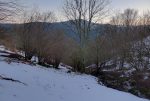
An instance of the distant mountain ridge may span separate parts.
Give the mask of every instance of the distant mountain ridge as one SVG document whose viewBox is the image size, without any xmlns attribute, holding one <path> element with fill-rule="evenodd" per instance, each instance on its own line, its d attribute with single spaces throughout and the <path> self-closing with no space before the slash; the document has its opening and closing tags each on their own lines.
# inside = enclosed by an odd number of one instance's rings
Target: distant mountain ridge
<svg viewBox="0 0 150 101">
<path fill-rule="evenodd" d="M 72 25 L 71 26 L 70 21 L 66 21 L 62 22 L 58 22 L 50 23 L 45 22 L 43 23 L 50 24 L 52 25 L 54 29 L 63 30 L 66 34 L 67 36 L 71 37 L 75 37 L 76 35 L 74 31 L 73 31 L 71 27 Z M 104 27 L 108 25 L 109 24 L 95 24 L 95 26 L 96 30 L 94 31 L 91 31 L 90 36 L 94 37 L 94 35 L 95 37 L 97 33 L 98 34 L 98 32 L 104 32 L 102 31 L 104 31 Z M 5 23 L 0 23 L 0 28 L 3 28 L 8 30 L 12 30 L 15 26 L 21 25 L 23 24 L 19 24 L 15 23 L 17 24 Z M 35 21 L 34 23 L 36 23 Z M 97 32 L 95 31 L 97 31 L 99 31 Z"/>
</svg>

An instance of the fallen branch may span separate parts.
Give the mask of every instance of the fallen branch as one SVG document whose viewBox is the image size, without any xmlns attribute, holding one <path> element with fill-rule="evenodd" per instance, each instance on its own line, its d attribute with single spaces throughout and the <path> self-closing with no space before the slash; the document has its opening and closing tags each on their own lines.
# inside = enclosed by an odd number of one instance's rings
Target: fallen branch
<svg viewBox="0 0 150 101">
<path fill-rule="evenodd" d="M 11 78 L 4 77 L 0 75 L 0 79 L 3 80 L 5 80 L 15 82 L 20 83 L 27 86 L 28 85 L 18 80 L 15 80 Z"/>
</svg>

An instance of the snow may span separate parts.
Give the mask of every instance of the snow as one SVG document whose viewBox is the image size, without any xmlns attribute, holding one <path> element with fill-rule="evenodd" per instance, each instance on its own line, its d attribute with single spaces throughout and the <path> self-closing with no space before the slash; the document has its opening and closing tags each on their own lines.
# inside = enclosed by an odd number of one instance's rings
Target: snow
<svg viewBox="0 0 150 101">
<path fill-rule="evenodd" d="M 3 60 L 7 60 L 4 58 L 0 57 L 0 76 L 10 78 L 21 81 L 22 83 L 15 82 L 3 80 L 0 79 L 0 101 L 150 101 L 145 99 L 139 98 L 135 96 L 128 93 L 123 92 L 108 88 L 97 83 L 97 78 L 96 78 L 92 76 L 83 74 L 75 73 L 66 73 L 72 68 L 61 63 L 59 67 L 60 69 L 61 70 L 50 69 L 39 66 L 32 66 L 27 64 L 17 63 L 13 63 L 13 62 L 9 64 Z M 0 51 L 4 51 L 7 52 L 12 53 L 11 51 L 7 50 L 4 46 L 0 46 Z M 0 52 L 0 55 L 7 55 L 7 53 L 2 53 Z M 33 61 L 35 58 L 37 57 L 33 57 Z"/>
<path fill-rule="evenodd" d="M 139 98 L 133 95 L 108 88 L 104 86 L 99 85 L 96 78 L 88 75 L 82 74 L 70 73 L 66 73 L 62 68 L 61 70 L 49 69 L 38 66 L 32 66 L 24 64 L 18 63 L 14 63 L 8 64 L 4 61 L 0 61 L 0 75 L 6 77 L 12 78 L 16 80 L 18 80 L 28 85 L 24 85 L 20 83 L 2 80 L 0 80 L 0 101 L 147 101 L 149 100 Z"/>
<path fill-rule="evenodd" d="M 149 79 L 149 77 L 147 76 L 145 76 L 144 79 L 145 80 Z"/>
<path fill-rule="evenodd" d="M 2 51 L 10 53 L 15 53 L 11 51 L 6 48 L 5 46 L 1 45 L 0 46 L 0 51 Z"/>
<path fill-rule="evenodd" d="M 31 58 L 32 63 L 33 62 L 36 63 L 38 63 L 38 57 L 34 56 Z"/>
</svg>

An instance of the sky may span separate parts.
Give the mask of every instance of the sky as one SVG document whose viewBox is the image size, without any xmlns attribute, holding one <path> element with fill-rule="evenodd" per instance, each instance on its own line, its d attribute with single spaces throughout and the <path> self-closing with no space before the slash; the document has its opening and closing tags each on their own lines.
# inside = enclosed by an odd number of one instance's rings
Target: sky
<svg viewBox="0 0 150 101">
<path fill-rule="evenodd" d="M 150 9 L 150 0 L 112 0 L 111 5 L 114 9 L 118 9 L 122 10 L 128 8 L 133 8 L 138 10 L 142 12 L 142 11 Z"/>
<path fill-rule="evenodd" d="M 64 18 L 60 16 L 62 16 L 63 9 L 62 11 L 63 1 L 65 0 L 22 0 L 23 4 L 26 4 L 24 5 L 28 8 L 30 7 L 34 7 L 39 6 L 37 7 L 43 11 L 52 11 L 56 13 L 57 15 L 57 17 L 62 18 Z M 139 10 L 140 12 L 147 11 L 149 9 L 150 11 L 150 0 L 111 0 L 110 6 L 111 10 L 115 11 L 116 10 L 123 10 L 127 8 L 133 8 Z"/>
<path fill-rule="evenodd" d="M 150 0 L 111 0 L 111 7 L 113 7 L 115 9 L 123 9 L 131 7 L 130 8 L 140 9 L 138 10 L 150 9 Z M 65 0 L 23 0 L 23 2 L 27 5 L 33 6 L 34 5 L 39 6 L 41 9 L 46 10 L 48 9 L 53 10 L 60 10 L 63 4 L 63 1 Z"/>
</svg>

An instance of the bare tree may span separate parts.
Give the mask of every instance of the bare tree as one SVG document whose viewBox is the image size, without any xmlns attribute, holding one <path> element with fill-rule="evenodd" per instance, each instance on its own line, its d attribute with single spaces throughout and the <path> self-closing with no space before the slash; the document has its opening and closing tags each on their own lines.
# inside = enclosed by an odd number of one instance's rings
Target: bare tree
<svg viewBox="0 0 150 101">
<path fill-rule="evenodd" d="M 20 3 L 15 0 L 0 0 L 0 22 L 13 21 L 9 19 L 14 17 L 13 16 L 18 14 L 19 12 L 20 10 L 21 12 L 21 8 Z M 2 33 L 6 33 L 6 29 L 5 31 L 6 28 L 1 27 L 0 30 L 1 35 Z"/>
<path fill-rule="evenodd" d="M 16 35 L 16 48 L 17 48 L 22 51 L 24 52 L 25 60 L 30 60 L 32 58 L 33 54 L 33 49 L 34 51 L 33 46 L 33 36 L 34 38 L 33 31 L 33 26 L 34 26 L 32 22 L 34 22 L 33 16 L 35 15 L 33 14 L 30 15 L 25 12 L 24 11 L 23 17 L 20 19 L 22 20 L 21 25 L 16 25 L 16 26 L 15 30 L 17 34 Z"/>
<path fill-rule="evenodd" d="M 72 30 L 74 30 L 80 42 L 81 46 L 83 46 L 84 42 L 88 39 L 90 31 L 95 27 L 94 24 L 95 23 L 101 21 L 105 16 L 106 18 L 106 13 L 108 12 L 108 8 L 107 7 L 109 3 L 109 1 L 107 0 L 66 0 L 64 7 L 64 12 L 65 10 L 66 18 L 70 21 L 71 25 L 75 28 Z"/>
<path fill-rule="evenodd" d="M 18 13 L 18 11 L 22 10 L 19 8 L 21 7 L 17 1 L 15 0 L 1 0 L 0 3 L 0 21 L 7 20 L 8 20 L 8 18 Z"/>
<path fill-rule="evenodd" d="M 92 63 L 94 63 L 96 67 L 96 70 L 95 75 L 99 74 L 99 71 L 100 73 L 103 67 L 104 67 L 106 63 L 109 59 L 110 58 L 109 54 L 111 53 L 109 43 L 106 37 L 108 36 L 104 35 L 100 35 L 98 36 L 97 36 L 95 40 L 94 39 L 90 45 L 89 44 L 90 48 L 90 53 L 93 53 L 90 55 L 90 59 L 92 59 Z"/>
<path fill-rule="evenodd" d="M 33 55 L 37 55 L 39 59 L 39 62 L 43 63 L 42 55 L 44 54 L 47 48 L 46 46 L 48 42 L 49 38 L 48 35 L 49 37 L 48 33 L 50 29 L 49 29 L 51 24 L 54 20 L 55 18 L 52 12 L 42 13 L 40 13 L 36 10 L 32 10 L 32 11 L 28 13 L 24 13 L 24 16 L 22 17 L 23 21 L 23 24 L 20 25 L 17 31 L 18 32 L 17 37 L 18 44 L 20 49 L 25 52 L 25 58 L 26 60 L 30 60 L 31 59 Z"/>
<path fill-rule="evenodd" d="M 128 9 L 124 10 L 124 13 L 122 15 L 123 25 L 127 27 L 132 27 L 133 25 L 137 25 L 138 11 L 134 9 Z"/>
<path fill-rule="evenodd" d="M 131 48 L 133 43 L 132 43 L 135 38 L 137 32 L 135 31 L 137 30 L 136 27 L 136 26 L 138 22 L 138 11 L 137 11 L 133 9 L 127 9 L 122 13 L 117 13 L 113 18 L 112 16 L 111 23 L 111 24 L 115 26 L 116 30 L 116 36 L 115 41 L 117 42 L 115 42 L 118 46 L 117 51 L 118 55 L 120 58 L 120 67 L 124 67 L 125 60 L 127 59 Z"/>
<path fill-rule="evenodd" d="M 131 66 L 135 68 L 138 72 L 138 70 L 142 70 L 148 67 L 149 63 L 150 54 L 149 51 L 150 50 L 149 45 L 150 40 L 148 36 L 149 36 L 149 30 L 150 18 L 149 11 L 145 13 L 140 17 L 139 23 L 138 21 L 139 25 L 138 23 L 139 26 L 137 27 L 138 29 L 137 38 L 136 36 L 137 40 L 134 44 L 133 44 L 131 52 L 130 62 Z"/>
<path fill-rule="evenodd" d="M 36 14 L 34 16 L 35 20 L 33 24 L 34 25 L 32 30 L 33 30 L 34 37 L 33 41 L 34 39 L 34 46 L 35 52 L 39 60 L 39 64 L 44 64 L 44 58 L 49 47 L 48 48 L 50 37 L 52 36 L 48 35 L 53 32 L 52 27 L 51 23 L 52 24 L 55 20 L 56 22 L 56 18 L 53 12 L 50 12 L 40 13 L 36 11 Z"/>
<path fill-rule="evenodd" d="M 64 59 L 64 57 L 67 57 L 69 53 L 65 55 L 66 50 L 68 52 L 66 48 L 66 38 L 63 30 L 55 29 L 57 30 L 54 30 L 48 33 L 49 35 L 49 40 L 47 42 L 47 46 L 45 47 L 49 48 L 45 51 L 48 51 L 44 53 L 46 53 L 45 59 L 44 57 L 46 63 L 52 65 L 53 65 L 54 68 L 58 68 L 58 67 L 61 61 L 62 62 Z"/>
<path fill-rule="evenodd" d="M 65 0 L 64 9 L 64 10 L 66 17 L 70 22 L 71 27 L 77 37 L 77 39 L 79 43 L 79 50 L 78 50 L 80 58 L 79 60 L 81 60 L 80 63 L 83 64 L 81 67 L 84 67 L 85 59 L 85 54 L 86 44 L 89 38 L 89 34 L 92 32 L 95 27 L 95 23 L 98 22 L 100 22 L 106 15 L 108 11 L 108 8 L 109 0 Z"/>
<path fill-rule="evenodd" d="M 144 12 L 142 16 L 140 18 L 139 25 L 141 25 L 140 29 L 138 30 L 141 31 L 141 35 L 142 33 L 144 37 L 148 36 L 150 34 L 148 34 L 150 31 L 150 11 L 146 11 L 148 12 Z"/>
</svg>

